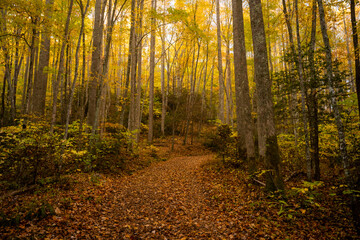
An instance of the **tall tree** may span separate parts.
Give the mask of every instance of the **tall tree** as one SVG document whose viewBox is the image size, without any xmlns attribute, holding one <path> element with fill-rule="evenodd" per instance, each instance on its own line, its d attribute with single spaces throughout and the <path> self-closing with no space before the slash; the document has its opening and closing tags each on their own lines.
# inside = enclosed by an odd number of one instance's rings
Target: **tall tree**
<svg viewBox="0 0 360 240">
<path fill-rule="evenodd" d="M 149 100 L 149 123 L 148 142 L 152 144 L 153 138 L 154 116 L 154 89 L 155 59 L 155 34 L 156 20 L 154 15 L 156 11 L 156 0 L 152 0 L 151 3 L 151 27 L 150 48 L 150 74 L 149 79 L 150 79 Z"/>
<path fill-rule="evenodd" d="M 85 18 L 89 5 L 89 1 L 91 0 L 87 0 L 87 2 L 85 8 L 84 7 L 82 0 L 78 2 L 80 8 L 81 16 L 81 24 L 80 31 L 77 44 L 75 56 L 75 63 L 74 76 L 73 80 L 71 84 L 70 95 L 70 97 L 67 108 L 66 117 L 65 130 L 64 139 L 66 140 L 68 136 L 68 131 L 70 120 L 70 116 L 71 114 L 74 95 L 75 89 L 75 85 L 77 80 L 78 74 L 79 61 L 80 47 L 83 34 L 85 26 Z"/>
<path fill-rule="evenodd" d="M 89 95 L 87 123 L 94 127 L 96 123 L 95 121 L 96 116 L 97 100 L 99 96 L 100 91 L 99 87 L 100 75 L 102 74 L 101 63 L 102 48 L 103 28 L 103 16 L 102 12 L 105 4 L 105 0 L 96 0 L 95 5 L 95 14 L 93 32 L 92 46 L 91 69 L 89 89 Z"/>
<path fill-rule="evenodd" d="M 46 69 L 49 65 L 50 53 L 50 30 L 51 26 L 50 21 L 52 13 L 52 7 L 55 0 L 46 0 L 45 20 L 43 24 L 43 29 L 41 39 L 41 46 L 39 60 L 38 71 L 37 76 L 34 80 L 33 96 L 32 101 L 32 109 L 33 113 L 40 116 L 44 115 L 46 98 L 46 94 L 48 77 L 48 73 Z"/>
<path fill-rule="evenodd" d="M 350 176 L 349 167 L 349 160 L 347 151 L 347 147 L 345 137 L 345 132 L 338 103 L 334 87 L 334 79 L 332 58 L 331 49 L 330 43 L 327 31 L 327 27 L 325 17 L 325 13 L 322 0 L 317 0 L 318 4 L 318 8 L 322 35 L 325 49 L 326 72 L 327 76 L 328 88 L 330 96 L 331 104 L 334 112 L 335 120 L 337 127 L 339 143 L 340 153 L 344 169 L 345 175 L 349 182 Z"/>
<path fill-rule="evenodd" d="M 71 14 L 73 6 L 73 0 L 70 0 L 66 21 L 63 39 L 60 52 L 59 59 L 59 63 L 57 75 L 56 79 L 54 80 L 53 89 L 53 97 L 52 116 L 50 132 L 52 133 L 53 131 L 56 120 L 57 106 L 58 90 L 59 84 L 61 80 L 64 69 L 64 56 L 65 48 L 69 39 L 69 27 L 71 18 Z"/>
<path fill-rule="evenodd" d="M 267 53 L 266 39 L 265 34 L 261 0 L 254 0 L 249 1 L 250 11 L 250 15 L 254 53 L 254 76 L 256 84 L 257 98 L 258 125 L 259 147 L 259 151 L 260 157 L 264 159 L 267 170 L 266 188 L 270 191 L 279 190 L 283 190 L 283 180 L 280 171 L 280 158 L 276 132 L 275 127 L 273 104 L 271 89 L 271 82 L 270 80 Z"/>
<path fill-rule="evenodd" d="M 355 76 L 356 88 L 358 103 L 358 107 L 359 115 L 360 117 L 360 56 L 360 52 L 358 38 L 358 32 L 356 16 L 355 5 L 355 0 L 350 0 L 351 19 L 352 27 L 352 33 L 354 51 L 355 59 Z"/>
<path fill-rule="evenodd" d="M 315 45 L 316 41 L 317 9 L 317 0 L 313 0 L 312 13 L 312 18 L 311 37 L 309 47 L 309 51 L 310 75 L 309 84 L 310 92 L 308 95 L 308 104 L 309 126 L 310 134 L 311 160 L 314 170 L 313 179 L 319 181 L 320 179 L 320 175 L 319 152 L 319 135 L 318 112 L 317 89 L 318 82 L 315 67 Z"/>
<path fill-rule="evenodd" d="M 302 55 L 303 55 L 302 51 L 300 35 L 299 17 L 298 4 L 298 0 L 295 0 L 295 4 L 296 24 L 296 31 L 298 52 L 297 53 L 298 60 L 297 65 L 300 84 L 301 99 L 302 113 L 303 125 L 305 137 L 305 154 L 307 165 L 307 177 L 310 182 L 312 179 L 312 164 L 310 155 L 309 136 L 308 125 L 308 121 L 306 111 L 306 103 L 305 105 L 306 97 L 306 92 L 304 80 L 303 65 Z"/>
<path fill-rule="evenodd" d="M 251 106 L 249 93 L 249 89 L 246 54 L 245 41 L 244 24 L 243 13 L 242 0 L 233 0 L 232 3 L 233 13 L 234 57 L 235 90 L 237 122 L 237 129 L 239 140 L 239 153 L 247 156 L 251 164 L 254 163 L 255 153 L 253 130 L 253 125 L 251 115 Z"/>
<path fill-rule="evenodd" d="M 225 118 L 224 117 L 224 82 L 223 78 L 222 59 L 222 52 L 221 48 L 222 43 L 221 36 L 221 31 L 220 12 L 220 5 L 219 0 L 215 0 L 216 2 L 216 15 L 217 33 L 217 37 L 218 57 L 218 71 L 219 77 L 218 75 L 219 81 L 219 111 L 218 115 L 221 122 L 224 123 Z"/>
</svg>

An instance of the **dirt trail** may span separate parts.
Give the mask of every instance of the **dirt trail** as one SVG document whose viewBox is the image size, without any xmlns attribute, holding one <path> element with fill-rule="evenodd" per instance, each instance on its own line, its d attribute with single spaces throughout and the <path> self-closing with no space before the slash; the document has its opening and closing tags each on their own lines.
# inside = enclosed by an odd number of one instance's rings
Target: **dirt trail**
<svg viewBox="0 0 360 240">
<path fill-rule="evenodd" d="M 131 176 L 124 178 L 120 184 L 122 187 L 114 196 L 115 205 L 119 207 L 113 209 L 113 213 L 111 218 L 107 218 L 99 224 L 99 228 L 104 230 L 105 235 L 109 227 L 115 221 L 119 223 L 118 228 L 114 229 L 116 232 L 116 237 L 113 231 L 108 232 L 108 237 L 129 239 L 180 239 L 184 238 L 197 239 L 206 239 L 213 238 L 217 239 L 230 237 L 228 231 L 232 222 L 220 222 L 217 219 L 219 212 L 210 206 L 206 187 L 200 177 L 201 173 L 200 169 L 201 165 L 213 158 L 213 155 L 197 156 L 176 157 L 164 162 L 159 163 L 152 166 Z"/>
<path fill-rule="evenodd" d="M 54 192 L 52 198 L 57 198 L 57 202 L 50 202 L 55 208 L 56 215 L 37 220 L 21 222 L 19 226 L 0 229 L 0 239 L 13 239 L 14 235 L 18 239 L 234 239 L 246 239 L 246 234 L 242 228 L 244 219 L 240 216 L 217 205 L 211 197 L 214 190 L 211 179 L 206 178 L 201 167 L 205 163 L 214 159 L 214 155 L 207 153 L 200 153 L 200 156 L 190 156 L 170 157 L 170 160 L 154 163 L 149 167 L 124 177 L 108 177 L 99 175 L 99 179 L 91 179 L 90 175 L 82 175 L 86 178 L 80 181 L 70 190 L 58 194 Z"/>
</svg>

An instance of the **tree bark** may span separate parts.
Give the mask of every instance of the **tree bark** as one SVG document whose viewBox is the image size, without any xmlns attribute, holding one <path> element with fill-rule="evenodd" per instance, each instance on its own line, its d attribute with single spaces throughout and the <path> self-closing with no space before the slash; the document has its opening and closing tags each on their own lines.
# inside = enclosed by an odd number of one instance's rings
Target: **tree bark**
<svg viewBox="0 0 360 240">
<path fill-rule="evenodd" d="M 102 90 L 99 90 L 99 86 L 100 76 L 102 72 L 101 69 L 102 42 L 103 35 L 102 14 L 102 8 L 104 8 L 103 4 L 103 0 L 96 0 L 95 5 L 95 15 L 93 33 L 93 39 L 91 67 L 89 90 L 88 114 L 87 117 L 87 123 L 94 128 L 96 123 L 95 120 L 96 116 L 98 93 Z"/>
<path fill-rule="evenodd" d="M 300 82 L 301 98 L 302 111 L 303 125 L 305 137 L 305 151 L 306 155 L 307 171 L 307 175 L 308 181 L 312 181 L 312 166 L 310 154 L 309 138 L 308 125 L 308 121 L 306 111 L 306 106 L 305 102 L 306 98 L 306 91 L 304 81 L 303 67 L 302 58 L 302 50 L 301 45 L 299 19 L 298 4 L 298 0 L 295 0 L 296 25 L 297 44 L 298 50 L 298 73 Z"/>
<path fill-rule="evenodd" d="M 251 104 L 250 100 L 247 67 L 245 40 L 242 0 L 232 0 L 233 14 L 234 55 L 234 57 L 235 90 L 237 123 L 237 129 L 239 140 L 239 149 L 238 149 L 240 156 L 244 156 L 248 159 L 252 169 L 254 169 L 255 163 L 255 149 L 253 131 L 253 122 L 251 116 Z"/>
<path fill-rule="evenodd" d="M 224 87 L 222 63 L 222 52 L 221 47 L 222 43 L 221 38 L 221 33 L 220 14 L 220 7 L 219 0 L 216 0 L 216 14 L 217 34 L 217 40 L 218 60 L 218 71 L 219 77 L 218 75 L 219 83 L 219 110 L 218 115 L 219 119 L 223 124 L 225 120 L 224 115 Z"/>
<path fill-rule="evenodd" d="M 151 19 L 151 29 L 150 50 L 150 73 L 149 80 L 150 78 L 149 99 L 149 127 L 148 138 L 148 142 L 151 143 L 153 142 L 153 134 L 154 128 L 153 130 L 154 124 L 154 115 L 153 117 L 154 109 L 154 89 L 155 59 L 155 43 L 156 45 L 155 38 L 155 34 L 156 20 L 154 16 L 152 16 Z M 152 0 L 151 3 L 151 10 L 156 13 L 156 0 Z"/>
<path fill-rule="evenodd" d="M 332 66 L 332 60 L 331 49 L 329 39 L 327 32 L 327 27 L 325 19 L 325 14 L 322 0 L 317 0 L 319 9 L 320 24 L 323 40 L 325 47 L 325 51 L 326 71 L 328 83 L 328 87 L 330 96 L 331 104 L 334 111 L 335 122 L 336 122 L 338 134 L 340 153 L 346 178 L 350 181 L 349 162 L 345 137 L 345 133 L 343 123 L 341 117 L 340 111 L 335 93 L 334 84 L 334 78 Z"/>
<path fill-rule="evenodd" d="M 84 30 L 85 22 L 85 18 L 89 5 L 89 1 L 91 0 L 87 0 L 87 3 L 85 9 L 84 8 L 82 1 L 80 0 L 79 2 L 81 13 L 81 26 L 77 44 L 75 56 L 75 61 L 74 78 L 71 84 L 70 95 L 70 97 L 67 109 L 66 118 L 64 140 L 66 140 L 68 136 L 68 128 L 69 126 L 73 100 L 75 88 L 75 84 L 77 80 L 78 75 L 79 59 L 79 55 L 81 42 Z"/>
<path fill-rule="evenodd" d="M 313 176 L 314 180 L 318 181 L 320 180 L 319 147 L 319 138 L 318 115 L 317 90 L 317 82 L 314 56 L 316 39 L 317 5 L 316 0 L 313 0 L 312 15 L 312 24 L 310 46 L 309 52 L 310 74 L 311 72 L 310 81 L 310 93 L 308 97 L 309 121 L 310 136 L 311 154 L 312 168 L 314 168 L 314 174 Z"/>
<path fill-rule="evenodd" d="M 355 4 L 355 0 L 350 0 L 351 17 L 352 29 L 352 34 L 354 51 L 355 59 L 355 76 L 356 88 L 358 103 L 358 108 L 359 118 L 360 116 L 360 52 L 358 38 L 358 33 L 356 17 Z"/>
<path fill-rule="evenodd" d="M 161 131 L 163 138 L 165 135 L 165 126 L 166 108 L 166 97 L 165 70 L 165 59 L 166 55 L 165 44 L 165 39 L 166 35 L 165 30 L 165 22 L 163 21 L 162 31 L 161 42 L 162 53 L 161 60 L 161 84 L 162 104 L 161 123 Z M 165 0 L 164 2 L 164 12 L 165 10 Z"/>
<path fill-rule="evenodd" d="M 34 83 L 32 108 L 32 112 L 39 117 L 44 115 L 45 111 L 46 94 L 48 78 L 48 73 L 46 69 L 49 65 L 50 55 L 50 25 L 49 21 L 51 20 L 52 12 L 52 7 L 55 0 L 46 0 L 46 4 L 45 21 L 43 28 L 40 53 L 38 69 L 37 78 L 34 79 Z"/>
<path fill-rule="evenodd" d="M 258 134 L 265 136 L 265 142 L 259 142 L 259 148 L 263 150 L 260 152 L 260 157 L 264 158 L 267 172 L 266 187 L 269 191 L 281 190 L 284 188 L 282 176 L 280 172 L 280 158 L 275 127 L 273 105 L 269 72 L 266 41 L 262 11 L 261 0 L 254 0 L 249 1 L 250 11 L 250 16 L 252 32 L 254 53 L 254 71 L 257 95 L 258 127 Z"/>
<path fill-rule="evenodd" d="M 137 61 L 138 65 L 137 82 L 137 86 L 135 104 L 135 120 L 136 122 L 135 129 L 137 129 L 136 136 L 136 142 L 139 142 L 140 140 L 141 120 L 142 116 L 141 111 L 141 106 L 142 86 L 142 56 L 143 40 L 142 42 L 143 36 L 142 30 L 143 24 L 143 17 L 144 0 L 140 0 L 140 4 L 139 23 L 139 31 L 138 35 L 140 40 L 138 50 L 138 54 Z"/>
<path fill-rule="evenodd" d="M 64 66 L 64 55 L 65 47 L 66 47 L 69 36 L 69 28 L 73 4 L 73 0 L 70 0 L 65 28 L 64 35 L 59 58 L 59 66 L 58 70 L 57 77 L 55 80 L 53 88 L 53 100 L 52 117 L 51 124 L 50 133 L 53 133 L 53 131 L 56 119 L 57 103 L 58 88 L 60 81 L 61 80 Z"/>
</svg>

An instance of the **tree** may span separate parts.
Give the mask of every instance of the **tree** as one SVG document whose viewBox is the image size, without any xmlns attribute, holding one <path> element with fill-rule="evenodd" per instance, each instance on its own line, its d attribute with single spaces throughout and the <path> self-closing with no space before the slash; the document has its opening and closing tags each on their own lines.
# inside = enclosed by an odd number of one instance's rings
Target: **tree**
<svg viewBox="0 0 360 240">
<path fill-rule="evenodd" d="M 306 111 L 306 103 L 305 105 L 306 97 L 306 91 L 305 87 L 303 70 L 302 55 L 303 55 L 302 51 L 300 35 L 299 17 L 298 4 L 298 0 L 295 0 L 295 4 L 296 24 L 297 46 L 298 48 L 298 63 L 297 63 L 299 79 L 300 83 L 301 101 L 302 110 L 302 114 L 305 138 L 305 151 L 307 166 L 307 177 L 310 182 L 312 179 L 312 164 L 310 154 L 309 138 L 308 125 L 308 121 Z"/>
<path fill-rule="evenodd" d="M 359 118 L 360 116 L 360 56 L 359 52 L 360 52 L 359 48 L 358 35 L 358 31 L 356 18 L 355 5 L 355 0 L 350 0 L 351 19 L 352 27 L 352 33 L 354 51 L 355 59 L 355 74 L 356 90 L 357 94 L 358 104 Z"/>
<path fill-rule="evenodd" d="M 220 7 L 219 0 L 215 0 L 216 2 L 216 14 L 217 34 L 217 38 L 218 58 L 218 71 L 219 77 L 218 75 L 219 81 L 219 111 L 218 115 L 221 122 L 224 122 L 225 118 L 224 117 L 224 82 L 223 78 L 222 59 L 222 55 L 221 44 L 222 46 L 221 35 L 220 16 Z"/>
<path fill-rule="evenodd" d="M 32 101 L 32 112 L 39 116 L 44 116 L 45 107 L 46 95 L 48 77 L 48 73 L 47 69 L 49 65 L 50 53 L 50 23 L 52 12 L 52 7 L 55 0 L 46 0 L 46 4 L 45 21 L 43 28 L 41 40 L 41 46 L 39 60 L 38 71 L 37 76 L 34 80 L 33 96 Z"/>
<path fill-rule="evenodd" d="M 103 33 L 103 19 L 104 15 L 103 13 L 105 6 L 105 0 L 96 0 L 95 5 L 95 13 L 93 33 L 93 39 L 91 69 L 91 73 L 90 78 L 91 78 L 89 86 L 89 103 L 88 110 L 87 123 L 94 128 L 96 123 L 96 119 L 97 101 L 99 97 L 101 91 L 99 83 L 100 83 L 100 78 L 102 73 L 101 68 L 102 43 Z"/>
<path fill-rule="evenodd" d="M 53 87 L 53 97 L 52 116 L 50 132 L 52 133 L 54 128 L 55 122 L 56 121 L 57 107 L 58 89 L 60 81 L 61 80 L 64 69 L 64 56 L 65 48 L 69 39 L 69 28 L 73 4 L 73 0 L 70 0 L 66 21 L 63 40 L 62 42 L 60 54 L 59 59 L 59 64 L 57 76 Z"/>
<path fill-rule="evenodd" d="M 283 190 L 283 183 L 282 176 L 280 172 L 280 158 L 274 119 L 273 104 L 271 89 L 271 83 L 269 73 L 267 54 L 266 40 L 264 26 L 261 0 L 254 0 L 250 1 L 249 0 L 251 25 L 254 53 L 254 76 L 256 84 L 256 94 L 258 119 L 257 117 L 258 125 L 259 147 L 260 157 L 264 159 L 267 172 L 266 187 L 268 191 Z"/>
<path fill-rule="evenodd" d="M 153 134 L 154 128 L 153 130 L 154 124 L 154 89 L 155 59 L 155 43 L 156 45 L 155 38 L 155 33 L 156 21 L 155 16 L 151 15 L 151 30 L 150 51 L 150 74 L 149 78 L 150 80 L 149 101 L 149 123 L 148 142 L 152 144 L 153 138 Z M 151 2 L 151 6 L 152 14 L 154 14 L 156 10 L 156 0 L 152 0 Z"/>
<path fill-rule="evenodd" d="M 243 15 L 242 0 L 232 0 L 233 16 L 234 54 L 234 63 L 235 85 L 236 106 L 237 122 L 237 129 L 239 140 L 239 150 L 240 154 L 245 155 L 245 153 L 251 164 L 254 163 L 255 153 L 253 133 L 253 127 L 251 115 L 251 106 L 249 92 L 249 87 L 247 69 L 246 51 L 245 44 L 244 24 Z"/>
</svg>

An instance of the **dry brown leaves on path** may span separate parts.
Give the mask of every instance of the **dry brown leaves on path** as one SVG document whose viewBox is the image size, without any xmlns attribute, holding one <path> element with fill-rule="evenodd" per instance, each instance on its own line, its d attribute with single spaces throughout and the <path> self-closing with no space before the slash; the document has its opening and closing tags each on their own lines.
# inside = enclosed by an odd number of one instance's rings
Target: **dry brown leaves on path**
<svg viewBox="0 0 360 240">
<path fill-rule="evenodd" d="M 154 163 L 149 167 L 126 176 L 108 176 L 97 174 L 79 174 L 75 176 L 69 189 L 55 189 L 51 188 L 47 191 L 8 198 L 6 202 L 1 202 L 1 210 L 9 206 L 22 214 L 20 222 L 17 226 L 0 227 L 0 239 L 341 239 L 354 235 L 350 228 L 346 228 L 349 220 L 332 221 L 326 216 L 317 219 L 312 217 L 310 210 L 299 209 L 298 213 L 289 211 L 293 217 L 289 220 L 289 214 L 282 214 L 278 207 L 279 203 L 262 196 L 261 192 L 247 186 L 245 173 L 238 170 L 216 168 L 215 156 L 198 147 L 185 147 L 178 153 L 174 154 L 166 161 Z M 37 217 L 26 220 L 26 212 L 23 206 L 30 203 L 47 203 L 54 207 L 56 214 L 41 218 Z M 162 155 L 166 155 L 165 149 Z"/>
<path fill-rule="evenodd" d="M 37 221 L 22 221 L 18 227 L 0 229 L 3 233 L 3 238 L 11 238 L 15 236 L 19 238 L 80 239 L 219 239 L 235 238 L 234 230 L 236 223 L 222 216 L 224 213 L 218 209 L 211 207 L 210 200 L 208 196 L 209 189 L 206 189 L 201 176 L 202 172 L 201 166 L 213 158 L 212 154 L 207 155 L 174 157 L 164 162 L 158 162 L 143 170 L 137 172 L 133 175 L 119 178 L 113 178 L 99 177 L 100 184 L 95 186 L 75 186 L 73 190 L 62 196 L 55 205 L 56 215 Z"/>
</svg>

